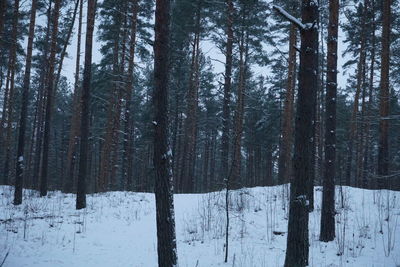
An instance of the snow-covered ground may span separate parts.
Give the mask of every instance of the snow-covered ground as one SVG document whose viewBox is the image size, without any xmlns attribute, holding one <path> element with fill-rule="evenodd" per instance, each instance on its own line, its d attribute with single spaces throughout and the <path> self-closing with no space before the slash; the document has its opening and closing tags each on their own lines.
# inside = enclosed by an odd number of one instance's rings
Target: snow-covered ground
<svg viewBox="0 0 400 267">
<path fill-rule="evenodd" d="M 12 204 L 12 187 L 2 186 L 0 190 L 0 265 L 6 254 L 8 254 L 3 266 L 86 266 L 157 266 L 156 246 L 155 204 L 153 194 L 122 192 L 113 192 L 88 196 L 88 208 L 82 211 L 75 211 L 75 195 L 52 192 L 45 198 L 34 197 L 32 192 L 26 191 L 23 205 L 15 208 Z M 248 267 L 283 266 L 285 253 L 287 224 L 287 186 L 238 190 L 231 193 L 231 222 L 228 264 L 224 264 L 224 231 L 225 227 L 224 192 L 204 194 L 176 195 L 175 202 L 179 267 L 212 266 L 244 266 Z M 320 204 L 321 194 L 320 187 L 315 190 L 316 205 L 315 211 L 310 214 L 310 266 L 400 266 L 400 192 L 365 190 L 343 187 L 344 208 L 341 207 L 341 196 L 337 187 L 336 241 L 328 243 L 318 242 L 320 223 Z"/>
</svg>

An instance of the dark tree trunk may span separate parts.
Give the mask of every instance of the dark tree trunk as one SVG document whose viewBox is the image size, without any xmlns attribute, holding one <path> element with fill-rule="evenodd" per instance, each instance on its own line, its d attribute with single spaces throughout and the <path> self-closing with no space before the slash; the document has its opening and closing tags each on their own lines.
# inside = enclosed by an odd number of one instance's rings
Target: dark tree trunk
<svg viewBox="0 0 400 267">
<path fill-rule="evenodd" d="M 76 0 L 76 1 L 73 13 L 70 24 L 68 29 L 67 36 L 64 43 L 62 50 L 60 54 L 59 64 L 55 81 L 54 88 L 55 86 L 55 92 L 57 89 L 58 83 L 61 76 L 61 73 L 64 59 L 66 55 L 67 50 L 73 30 L 79 5 L 80 0 Z"/>
<path fill-rule="evenodd" d="M 48 187 L 47 183 L 48 177 L 48 163 L 49 155 L 50 135 L 52 115 L 53 98 L 55 94 L 53 93 L 54 85 L 54 79 L 55 61 L 57 40 L 58 30 L 58 21 L 60 8 L 60 4 L 61 0 L 56 0 L 55 2 L 53 18 L 52 29 L 51 43 L 50 50 L 50 56 L 48 61 L 49 67 L 47 85 L 47 98 L 46 102 L 45 123 L 43 141 L 42 171 L 41 175 L 40 186 L 40 196 L 46 196 Z"/>
<path fill-rule="evenodd" d="M 5 94 L 4 97 L 4 104 L 5 108 L 3 111 L 2 122 L 0 126 L 0 142 L 4 142 L 4 146 L 3 144 L 5 154 L 4 161 L 4 167 L 3 171 L 4 179 L 4 184 L 10 184 L 9 174 L 11 155 L 12 123 L 12 116 L 14 108 L 14 100 L 15 78 L 15 70 L 17 58 L 16 53 L 18 43 L 17 39 L 18 33 L 19 11 L 19 7 L 20 3 L 19 0 L 15 0 L 14 4 L 14 8 L 12 22 L 12 44 L 10 48 L 9 54 L 8 71 Z M 3 129 L 6 122 L 6 128 L 5 134 Z M 5 140 L 3 139 L 5 135 Z"/>
<path fill-rule="evenodd" d="M 133 74 L 135 61 L 134 61 L 136 41 L 136 34 L 137 22 L 138 8 L 139 0 L 135 0 L 132 4 L 132 11 L 130 39 L 129 44 L 128 71 L 128 81 L 126 89 L 126 105 L 124 115 L 124 128 L 125 126 L 124 141 L 123 171 L 122 169 L 124 180 L 125 186 L 127 190 L 133 190 L 133 184 L 132 180 L 133 172 L 133 152 L 134 132 L 131 114 L 132 108 L 133 103 L 132 98 L 134 88 L 133 87 L 133 81 L 134 77 Z"/>
<path fill-rule="evenodd" d="M 153 105 L 155 113 L 154 122 L 154 151 L 153 160 L 156 174 L 155 179 L 156 216 L 157 224 L 157 241 L 158 263 L 159 267 L 172 267 L 177 265 L 176 239 L 175 228 L 173 193 L 173 185 L 170 162 L 170 153 L 168 142 L 168 73 L 170 21 L 170 0 L 156 0 L 155 25 L 154 60 L 154 84 L 155 82 L 153 101 Z"/>
<path fill-rule="evenodd" d="M 389 114 L 389 81 L 390 49 L 390 37 L 391 5 L 391 0 L 382 0 L 382 42 L 381 65 L 381 70 L 379 112 L 380 117 L 379 126 L 379 134 L 378 157 L 378 171 L 377 173 L 379 177 L 379 188 L 388 188 L 389 185 L 387 176 L 389 173 L 389 146 L 388 142 L 389 132 L 389 122 L 388 118 Z"/>
<path fill-rule="evenodd" d="M 294 102 L 294 92 L 296 80 L 296 55 L 297 35 L 297 28 L 293 23 L 290 28 L 289 45 L 289 63 L 287 85 L 287 89 L 285 97 L 282 128 L 282 140 L 280 145 L 279 154 L 280 152 L 278 163 L 278 183 L 281 184 L 289 182 L 292 174 L 292 156 L 293 134 L 293 124 Z"/>
<path fill-rule="evenodd" d="M 119 108 L 120 104 L 120 100 L 119 96 L 120 92 L 119 73 L 119 53 L 120 43 L 119 39 L 120 31 L 117 36 L 114 40 L 113 49 L 113 75 L 114 79 L 112 84 L 113 90 L 110 97 L 111 97 L 107 112 L 107 124 L 105 136 L 104 138 L 105 140 L 102 147 L 99 180 L 99 188 L 101 192 L 111 189 L 112 181 L 111 175 L 113 167 L 112 160 L 113 162 L 112 153 L 114 151 L 115 141 L 114 137 L 117 132 L 116 127 L 120 125 L 117 122 L 121 116 L 117 115 Z M 120 19 L 118 18 L 117 24 L 120 25 Z"/>
<path fill-rule="evenodd" d="M 221 168 L 220 172 L 221 180 L 227 179 L 229 163 L 229 147 L 230 143 L 229 139 L 230 133 L 230 113 L 231 91 L 232 70 L 233 52 L 233 24 L 234 8 L 232 0 L 226 0 L 227 9 L 226 10 L 227 15 L 226 28 L 227 43 L 226 44 L 226 60 L 225 64 L 224 87 L 223 105 L 222 118 L 221 157 Z"/>
<path fill-rule="evenodd" d="M 241 173 L 241 156 L 242 140 L 243 132 L 244 110 L 244 104 L 246 81 L 247 70 L 248 48 L 248 44 L 249 38 L 244 25 L 242 25 L 240 38 L 239 43 L 239 80 L 237 92 L 237 100 L 235 113 L 234 120 L 234 136 L 233 143 L 232 162 L 229 174 L 227 180 L 227 187 L 234 189 L 240 188 L 242 184 Z M 247 11 L 245 7 L 243 7 L 241 20 L 242 19 L 243 23 L 247 17 Z"/>
<path fill-rule="evenodd" d="M 86 207 L 86 192 L 87 170 L 89 143 L 88 141 L 89 137 L 89 120 L 90 116 L 89 112 L 90 96 L 91 71 L 92 59 L 92 50 L 93 36 L 96 8 L 96 0 L 88 0 L 87 21 L 85 47 L 85 57 L 82 88 L 81 97 L 82 112 L 80 130 L 80 145 L 79 162 L 78 179 L 77 188 L 76 209 L 82 209 Z"/>
<path fill-rule="evenodd" d="M 196 182 L 194 178 L 194 170 L 196 157 L 195 152 L 196 144 L 197 122 L 198 97 L 199 77 L 200 41 L 201 0 L 198 0 L 196 13 L 194 37 L 192 51 L 192 59 L 188 92 L 187 97 L 186 118 L 184 124 L 183 150 L 180 181 L 182 185 L 181 188 L 184 192 L 194 192 Z"/>
<path fill-rule="evenodd" d="M 43 65 L 40 74 L 40 82 L 38 95 L 37 100 L 37 123 L 35 131 L 35 149 L 32 180 L 34 189 L 39 190 L 40 167 L 42 156 L 43 134 L 44 105 L 45 103 L 45 89 L 47 81 L 48 71 L 48 50 L 49 46 L 48 45 L 50 37 L 51 13 L 52 5 L 53 1 L 49 0 L 49 5 L 47 11 L 47 23 L 45 39 L 43 53 L 41 56 L 41 61 Z"/>
<path fill-rule="evenodd" d="M 339 6 L 339 0 L 329 0 L 329 14 L 328 37 L 327 73 L 326 88 L 326 93 L 325 140 L 325 162 L 323 182 L 323 195 L 321 215 L 321 221 L 320 240 L 326 242 L 334 240 L 335 236 L 335 187 L 336 165 L 336 110 L 337 88 L 337 49 Z"/>
<path fill-rule="evenodd" d="M 359 59 L 357 67 L 357 85 L 354 99 L 353 110 L 350 124 L 349 141 L 347 154 L 346 171 L 346 185 L 350 186 L 354 184 L 352 181 L 352 171 L 354 143 L 357 135 L 358 118 L 359 106 L 359 100 L 360 96 L 363 77 L 363 70 L 365 63 L 366 53 L 365 48 L 366 38 L 365 34 L 366 20 L 365 12 L 366 14 L 366 8 L 364 4 L 363 11 L 363 16 L 361 20 L 361 29 L 360 52 Z"/>
<path fill-rule="evenodd" d="M 27 114 L 29 99 L 29 94 L 30 80 L 32 57 L 33 41 L 35 26 L 36 12 L 37 0 L 32 1 L 31 9 L 29 29 L 28 37 L 27 52 L 26 60 L 25 65 L 25 71 L 23 83 L 22 94 L 21 108 L 19 124 L 18 143 L 16 165 L 16 176 L 14 196 L 14 205 L 18 205 L 22 203 L 22 193 L 24 170 L 25 166 L 24 161 L 25 162 L 24 158 L 25 138 Z"/>
<path fill-rule="evenodd" d="M 375 33 L 376 29 L 375 16 L 375 12 L 373 8 L 374 4 L 374 0 L 371 0 L 370 6 L 372 9 L 372 25 L 371 58 L 370 66 L 369 87 L 367 109 L 366 113 L 369 118 L 372 116 L 373 92 L 374 88 L 373 83 L 374 85 L 374 77 L 375 55 L 375 48 L 376 38 Z M 371 119 L 366 120 L 366 128 L 365 132 L 366 136 L 365 138 L 366 140 L 365 144 L 363 168 L 364 171 L 363 176 L 363 186 L 366 188 L 371 188 L 370 179 L 370 173 L 372 173 L 372 169 L 369 165 L 371 164 L 370 160 L 371 154 L 371 135 L 370 131 L 371 127 Z"/>
<path fill-rule="evenodd" d="M 314 126 L 312 120 L 314 112 L 315 101 L 318 78 L 317 79 L 318 57 L 318 33 L 316 24 L 318 17 L 318 6 L 314 0 L 302 0 L 302 22 L 307 26 L 301 30 L 301 43 L 299 77 L 299 84 L 295 125 L 294 164 L 294 175 L 290 189 L 290 201 L 287 244 L 285 263 L 285 267 L 290 267 L 295 266 L 299 267 L 308 265 L 309 246 L 308 225 L 309 213 L 308 209 L 309 200 L 307 200 L 310 169 L 312 168 L 312 159 L 314 151 L 312 146 L 313 130 Z"/>
<path fill-rule="evenodd" d="M 73 101 L 73 113 L 71 119 L 70 129 L 70 133 L 67 152 L 66 167 L 66 178 L 63 187 L 63 192 L 72 192 L 74 187 L 75 182 L 75 167 L 77 151 L 79 140 L 78 138 L 80 131 L 79 127 L 81 115 L 80 90 L 79 80 L 80 72 L 80 64 L 81 42 L 82 25 L 83 9 L 83 0 L 79 0 L 80 3 L 79 8 L 79 16 L 78 27 L 77 46 L 76 55 L 75 76 L 74 86 Z"/>
</svg>

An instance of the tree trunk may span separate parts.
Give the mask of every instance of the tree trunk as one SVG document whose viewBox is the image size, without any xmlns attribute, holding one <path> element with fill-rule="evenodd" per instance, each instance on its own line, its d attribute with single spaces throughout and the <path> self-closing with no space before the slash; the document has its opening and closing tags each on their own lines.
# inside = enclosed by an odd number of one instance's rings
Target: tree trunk
<svg viewBox="0 0 400 267">
<path fill-rule="evenodd" d="M 42 168 L 41 178 L 40 183 L 40 196 L 46 196 L 47 194 L 48 164 L 50 139 L 50 135 L 52 114 L 53 98 L 56 94 L 53 92 L 54 86 L 54 79 L 55 61 L 58 30 L 58 22 L 61 0 L 56 0 L 55 2 L 53 18 L 51 39 L 50 56 L 48 62 L 49 66 L 47 86 L 47 95 L 46 106 L 45 119 L 43 143 Z"/>
<path fill-rule="evenodd" d="M 369 119 L 372 115 L 373 94 L 374 86 L 373 87 L 374 80 L 375 52 L 375 48 L 376 38 L 375 34 L 376 28 L 375 17 L 374 4 L 374 0 L 372 0 L 370 4 L 371 9 L 373 13 L 372 14 L 372 31 L 371 54 L 370 71 L 369 84 L 368 101 L 366 114 Z M 372 172 L 372 168 L 369 166 L 371 162 L 369 160 L 371 156 L 370 148 L 371 138 L 370 127 L 371 129 L 371 119 L 366 120 L 365 140 L 366 138 L 364 154 L 363 171 L 364 169 L 363 178 L 363 184 L 364 188 L 371 188 L 370 180 L 369 177 Z"/>
<path fill-rule="evenodd" d="M 65 192 L 72 192 L 74 187 L 75 182 L 75 171 L 74 173 L 78 145 L 79 141 L 80 129 L 79 127 L 81 115 L 80 90 L 80 84 L 79 80 L 80 72 L 80 65 L 81 43 L 82 26 L 83 8 L 83 0 L 79 0 L 80 3 L 79 8 L 79 16 L 78 27 L 77 46 L 76 55 L 75 76 L 74 86 L 73 101 L 73 113 L 71 118 L 70 133 L 67 152 L 66 173 L 66 177 L 63 190 Z"/>
<path fill-rule="evenodd" d="M 38 95 L 37 102 L 37 116 L 36 139 L 34 160 L 33 173 L 32 179 L 34 189 L 39 190 L 39 179 L 41 170 L 40 168 L 42 157 L 43 133 L 43 126 L 45 99 L 45 88 L 47 83 L 48 75 L 49 62 L 48 61 L 48 45 L 50 37 L 51 14 L 53 1 L 50 0 L 49 5 L 47 11 L 47 23 L 45 40 L 43 53 L 41 57 L 43 67 L 40 74 L 40 82 Z"/>
<path fill-rule="evenodd" d="M 281 146 L 279 152 L 280 152 L 278 164 L 278 183 L 283 184 L 289 182 L 292 174 L 292 155 L 293 133 L 293 124 L 294 102 L 294 92 L 296 80 L 296 55 L 297 35 L 297 31 L 296 27 L 293 23 L 290 28 L 289 45 L 289 63 L 287 85 L 287 89 L 285 99 L 283 118 L 282 133 L 282 137 Z"/>
<path fill-rule="evenodd" d="M 133 75 L 135 61 L 134 60 L 135 55 L 136 39 L 137 17 L 138 16 L 139 0 L 135 0 L 132 4 L 132 11 L 130 39 L 129 53 L 128 64 L 128 81 L 126 89 L 126 105 L 124 115 L 124 126 L 125 130 L 124 137 L 124 145 L 123 168 L 122 172 L 123 174 L 123 180 L 125 184 L 125 188 L 128 190 L 133 190 L 132 184 L 133 168 L 133 151 L 134 131 L 132 119 L 131 115 L 133 102 L 132 100 L 133 90 L 134 90 L 133 83 L 134 76 Z"/>
<path fill-rule="evenodd" d="M 325 140 L 325 162 L 323 182 L 323 191 L 321 217 L 321 221 L 320 240 L 326 242 L 334 240 L 335 236 L 335 187 L 336 165 L 336 110 L 337 88 L 337 47 L 339 15 L 339 0 L 329 0 L 329 15 L 328 38 L 327 72 L 326 87 L 326 93 Z"/>
<path fill-rule="evenodd" d="M 381 65 L 381 70 L 379 110 L 380 119 L 379 124 L 379 134 L 378 157 L 378 164 L 379 188 L 389 188 L 389 179 L 386 177 L 389 173 L 389 146 L 388 142 L 389 132 L 389 122 L 388 118 L 389 114 L 389 81 L 390 49 L 390 37 L 391 5 L 391 0 L 382 0 L 382 42 Z"/>
<path fill-rule="evenodd" d="M 89 145 L 88 141 L 89 137 L 89 120 L 90 116 L 89 112 L 90 98 L 91 69 L 92 61 L 92 51 L 93 35 L 96 10 L 96 0 L 88 0 L 87 19 L 85 49 L 85 57 L 82 88 L 81 99 L 82 110 L 80 130 L 80 145 L 79 162 L 78 179 L 77 188 L 76 209 L 82 209 L 86 207 L 86 192 L 87 170 L 88 155 Z"/>
<path fill-rule="evenodd" d="M 234 135 L 233 146 L 232 163 L 228 178 L 227 185 L 229 182 L 229 188 L 233 189 L 237 189 L 242 185 L 241 176 L 241 146 L 243 131 L 244 109 L 244 102 L 246 81 L 247 69 L 248 48 L 248 44 L 249 38 L 244 25 L 242 25 L 240 41 L 239 46 L 239 81 L 237 93 L 237 103 L 235 112 L 234 123 Z M 242 16 L 243 23 L 245 20 L 247 15 L 246 12 L 245 7 L 243 7 Z"/>
<path fill-rule="evenodd" d="M 366 53 L 365 48 L 365 40 L 366 42 L 365 34 L 366 20 L 365 16 L 366 12 L 366 7 L 364 3 L 363 11 L 363 15 L 361 21 L 361 30 L 360 51 L 359 60 L 357 68 L 357 84 L 354 101 L 353 108 L 350 125 L 349 139 L 347 159 L 346 166 L 346 185 L 350 186 L 353 184 L 351 180 L 352 174 L 353 150 L 354 142 L 357 135 L 357 131 L 359 106 L 359 100 L 360 96 L 363 77 L 363 68 L 365 64 Z"/>
<path fill-rule="evenodd" d="M 26 60 L 25 65 L 25 71 L 23 83 L 22 94 L 21 108 L 19 124 L 18 143 L 16 165 L 16 176 L 14 196 L 14 205 L 18 205 L 22 203 L 22 191 L 23 183 L 24 169 L 26 166 L 24 158 L 25 138 L 26 127 L 27 113 L 29 102 L 29 94 L 30 80 L 32 57 L 33 41 L 35 26 L 36 12 L 37 0 L 32 1 L 31 9 L 29 29 L 28 37 L 27 52 Z"/>
<path fill-rule="evenodd" d="M 156 216 L 157 224 L 157 241 L 158 265 L 164 267 L 172 267 L 177 265 L 176 239 L 175 228 L 173 193 L 173 185 L 170 162 L 170 151 L 168 143 L 168 66 L 169 37 L 170 31 L 169 27 L 170 15 L 170 0 L 156 0 L 155 25 L 154 62 L 154 88 L 153 105 L 155 113 L 154 122 L 154 151 L 153 160 L 156 174 L 155 179 Z"/>
<path fill-rule="evenodd" d="M 219 180 L 226 180 L 228 175 L 229 159 L 229 148 L 230 142 L 229 138 L 230 134 L 230 113 L 231 91 L 232 70 L 233 54 L 233 24 L 234 8 L 232 0 L 226 0 L 225 2 L 227 7 L 226 11 L 227 15 L 226 28 L 226 34 L 227 38 L 226 47 L 226 60 L 225 64 L 224 85 L 223 107 L 222 114 L 222 126 L 221 149 L 221 169 L 220 173 L 221 179 Z"/>
<path fill-rule="evenodd" d="M 112 162 L 113 161 L 112 154 L 114 150 L 115 142 L 114 138 L 117 131 L 117 124 L 116 120 L 119 120 L 119 116 L 116 115 L 119 109 L 120 101 L 119 95 L 120 93 L 120 85 L 117 77 L 119 77 L 119 32 L 118 35 L 114 40 L 113 57 L 113 89 L 111 97 L 111 101 L 108 107 L 107 114 L 108 114 L 106 131 L 103 145 L 101 155 L 102 153 L 100 166 L 99 187 L 100 191 L 103 192 L 110 188 L 111 184 L 112 184 L 111 175 L 113 167 Z"/>
<path fill-rule="evenodd" d="M 192 59 L 188 92 L 187 97 L 186 118 L 184 122 L 184 131 L 183 150 L 180 182 L 181 180 L 181 189 L 185 192 L 194 192 L 195 186 L 194 173 L 194 169 L 196 157 L 195 152 L 196 143 L 197 123 L 198 95 L 199 83 L 198 85 L 199 75 L 200 43 L 201 1 L 203 0 L 198 0 L 197 5 L 194 37 L 192 49 Z"/>
<path fill-rule="evenodd" d="M 310 169 L 312 168 L 312 159 L 314 151 L 312 146 L 313 130 L 314 126 L 312 121 L 315 105 L 316 91 L 318 84 L 317 72 L 318 64 L 318 31 L 315 24 L 318 18 L 318 4 L 312 0 L 303 0 L 301 9 L 302 13 L 302 23 L 309 26 L 301 31 L 301 43 L 299 77 L 299 84 L 295 125 L 294 164 L 294 175 L 290 189 L 290 202 L 286 257 L 284 266 L 288 267 L 295 266 L 300 267 L 308 265 L 309 244 L 308 227 L 309 212 L 308 209 L 309 200 L 307 200 Z"/>
<path fill-rule="evenodd" d="M 9 89 L 7 90 L 7 85 L 5 91 L 9 93 L 4 98 L 6 109 L 3 110 L 2 124 L 0 130 L 1 130 L 0 135 L 1 134 L 0 138 L 3 139 L 5 133 L 4 147 L 5 151 L 4 167 L 3 171 L 4 179 L 4 184 L 9 184 L 9 171 L 11 155 L 12 116 L 14 108 L 15 66 L 16 68 L 16 52 L 18 43 L 17 39 L 18 35 L 19 9 L 20 4 L 19 0 L 15 0 L 14 5 L 14 9 L 12 21 L 12 44 L 10 48 L 9 55 L 9 59 L 8 68 L 9 76 L 7 84 L 9 85 Z M 4 130 L 3 132 L 4 123 L 6 123 L 6 130 L 4 134 Z M 0 140 L 1 143 L 4 140 Z"/>
</svg>

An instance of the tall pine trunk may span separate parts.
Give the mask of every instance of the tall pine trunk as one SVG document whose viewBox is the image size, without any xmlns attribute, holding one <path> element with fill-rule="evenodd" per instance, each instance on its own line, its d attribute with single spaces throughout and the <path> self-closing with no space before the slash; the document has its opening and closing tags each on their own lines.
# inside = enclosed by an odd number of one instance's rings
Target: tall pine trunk
<svg viewBox="0 0 400 267">
<path fill-rule="evenodd" d="M 88 173 L 87 169 L 89 149 L 89 120 L 90 116 L 89 112 L 90 98 L 91 69 L 92 61 L 92 50 L 93 36 L 96 8 L 96 0 L 88 0 L 86 35 L 85 46 L 85 57 L 82 88 L 81 97 L 82 112 L 80 130 L 80 145 L 79 162 L 78 179 L 77 188 L 76 209 L 82 209 L 86 207 L 86 184 Z"/>
<path fill-rule="evenodd" d="M 360 31 L 361 35 L 359 60 L 357 66 L 357 82 L 352 114 L 350 124 L 349 138 L 348 145 L 347 157 L 346 168 L 346 185 L 353 185 L 352 179 L 352 171 L 354 143 L 357 135 L 358 120 L 359 104 L 359 100 L 361 91 L 363 76 L 363 69 L 365 64 L 366 52 L 365 48 L 366 38 L 365 34 L 366 20 L 366 7 L 364 3 L 363 8 L 363 15 L 361 19 L 361 27 Z"/>
<path fill-rule="evenodd" d="M 128 69 L 128 81 L 126 89 L 126 105 L 124 113 L 124 126 L 125 130 L 124 135 L 124 148 L 123 167 L 122 171 L 123 175 L 123 180 L 125 184 L 125 188 L 128 190 L 133 190 L 133 153 L 134 131 L 132 119 L 132 107 L 133 103 L 132 98 L 134 88 L 133 84 L 134 74 L 135 55 L 136 41 L 137 20 L 139 4 L 139 0 L 135 0 L 132 4 L 131 16 L 131 22 L 130 37 L 129 46 Z"/>
<path fill-rule="evenodd" d="M 80 128 L 79 126 L 81 117 L 80 88 L 80 83 L 79 79 L 80 73 L 80 65 L 81 43 L 82 28 L 83 6 L 83 0 L 80 0 L 79 13 L 78 29 L 77 40 L 76 61 L 75 70 L 75 75 L 73 99 L 73 113 L 71 118 L 70 131 L 67 153 L 66 166 L 66 179 L 64 179 L 63 192 L 72 192 L 74 187 L 75 175 L 75 167 L 77 151 L 79 140 Z"/>
<path fill-rule="evenodd" d="M 170 0 L 156 0 L 155 25 L 154 60 L 154 92 L 153 96 L 154 118 L 154 150 L 153 161 L 155 169 L 155 191 L 156 205 L 157 239 L 158 265 L 164 267 L 172 267 L 177 265 L 176 239 L 173 194 L 173 180 L 170 163 L 170 149 L 168 143 L 168 77 L 169 73 L 168 68 L 169 55 L 170 13 Z"/>
<path fill-rule="evenodd" d="M 325 242 L 332 241 L 335 237 L 335 187 L 336 165 L 336 110 L 337 88 L 337 47 L 339 15 L 339 0 L 329 0 L 329 14 L 328 37 L 327 68 L 326 93 L 325 140 L 325 162 L 323 182 L 323 194 L 321 216 L 321 225 L 320 240 Z"/>
<path fill-rule="evenodd" d="M 380 119 L 379 122 L 379 134 L 378 157 L 378 164 L 379 188 L 388 188 L 389 184 L 388 178 L 386 177 L 389 173 L 389 146 L 388 142 L 389 134 L 389 123 L 388 119 L 389 113 L 389 76 L 390 54 L 390 32 L 391 10 L 391 0 L 382 0 L 382 42 L 381 65 L 381 70 L 379 110 Z"/>
<path fill-rule="evenodd" d="M 49 65 L 46 96 L 47 95 L 46 103 L 45 118 L 44 126 L 43 145 L 42 166 L 42 170 L 40 184 L 40 196 L 47 196 L 48 165 L 49 155 L 50 137 L 52 114 L 53 99 L 55 95 L 54 91 L 54 77 L 55 63 L 58 29 L 58 22 L 61 0 L 56 0 L 55 3 L 53 16 L 52 29 L 51 41 L 50 50 L 50 56 L 48 62 Z"/>
<path fill-rule="evenodd" d="M 230 128 L 230 118 L 231 86 L 232 76 L 233 54 L 233 43 L 234 39 L 233 32 L 234 8 L 232 0 L 226 0 L 226 15 L 227 19 L 226 24 L 226 34 L 227 38 L 226 47 L 226 53 L 224 81 L 224 92 L 223 101 L 222 118 L 221 157 L 221 168 L 220 173 L 222 180 L 227 179 L 228 173 L 229 162 Z"/>
<path fill-rule="evenodd" d="M 293 23 L 290 28 L 289 43 L 289 63 L 287 85 L 287 89 L 285 98 L 282 127 L 282 139 L 280 148 L 279 152 L 278 171 L 278 180 L 279 184 L 288 183 L 292 174 L 292 155 L 293 133 L 293 124 L 294 102 L 294 92 L 296 81 L 296 55 L 297 35 L 297 28 Z"/>
<path fill-rule="evenodd" d="M 314 126 L 312 120 L 314 113 L 316 93 L 318 82 L 317 74 L 318 62 L 318 32 L 316 23 L 318 18 L 318 6 L 314 0 L 303 0 L 301 9 L 302 13 L 302 23 L 307 26 L 301 30 L 300 64 L 299 73 L 299 83 L 297 105 L 297 112 L 295 122 L 294 164 L 294 174 L 290 189 L 290 200 L 287 245 L 285 263 L 285 267 L 295 266 L 300 267 L 308 265 L 309 245 L 308 227 L 309 213 L 309 201 L 307 198 L 308 193 L 309 175 L 313 163 L 312 159 L 314 152 L 312 142 L 314 131 Z"/>
<path fill-rule="evenodd" d="M 180 182 L 181 180 L 181 189 L 185 192 L 194 192 L 195 188 L 194 170 L 196 155 L 195 156 L 197 125 L 198 93 L 199 86 L 198 82 L 199 78 L 200 41 L 201 0 L 198 0 L 196 13 L 195 28 L 192 50 L 192 57 L 191 72 L 187 100 L 186 118 L 184 124 L 184 131 L 183 150 Z"/>
<path fill-rule="evenodd" d="M 4 155 L 3 178 L 4 184 L 10 184 L 9 173 L 11 156 L 12 122 L 12 117 L 14 109 L 14 100 L 15 78 L 16 59 L 17 60 L 16 54 L 18 42 L 17 40 L 18 36 L 19 8 L 20 3 L 19 0 L 15 0 L 14 4 L 14 8 L 12 22 L 12 32 L 11 36 L 12 44 L 10 48 L 9 54 L 8 71 L 5 94 L 4 97 L 5 109 L 3 109 L 2 123 L 0 126 L 0 143 L 4 148 Z M 7 128 L 3 129 L 5 124 Z"/>
<path fill-rule="evenodd" d="M 33 40 L 35 28 L 36 12 L 37 0 L 32 1 L 31 9 L 29 29 L 28 37 L 27 52 L 26 60 L 25 65 L 25 71 L 23 83 L 22 94 L 21 108 L 19 124 L 18 141 L 17 153 L 16 166 L 16 176 L 14 196 L 14 205 L 18 205 L 22 203 L 22 190 L 23 184 L 24 168 L 26 168 L 26 165 L 24 157 L 25 139 L 26 126 L 28 105 L 29 103 L 29 94 L 30 80 L 32 60 Z"/>
</svg>

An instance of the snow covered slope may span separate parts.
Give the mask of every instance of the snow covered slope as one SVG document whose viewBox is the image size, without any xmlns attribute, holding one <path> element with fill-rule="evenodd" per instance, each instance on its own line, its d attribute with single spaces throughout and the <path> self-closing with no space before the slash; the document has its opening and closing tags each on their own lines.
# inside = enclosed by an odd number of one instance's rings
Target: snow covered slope
<svg viewBox="0 0 400 267">
<path fill-rule="evenodd" d="M 48 198 L 37 198 L 32 191 L 25 191 L 24 204 L 17 208 L 12 205 L 12 188 L 4 186 L 0 188 L 0 265 L 8 251 L 4 267 L 21 266 L 108 266 L 156 266 L 157 261 L 156 248 L 155 203 L 153 194 L 122 192 L 89 195 L 87 210 L 75 211 L 74 195 L 51 192 Z M 223 264 L 225 219 L 224 206 L 224 192 L 219 192 L 206 194 L 176 195 L 175 201 L 179 267 L 212 266 L 244 266 L 249 267 L 282 266 L 285 254 L 287 223 L 287 186 L 280 186 L 239 190 L 231 193 L 231 222 L 228 264 Z M 336 241 L 328 243 L 319 242 L 320 206 L 321 192 L 319 187 L 315 191 L 316 202 L 315 211 L 310 214 L 310 266 L 400 266 L 400 193 L 389 191 L 373 191 L 343 187 L 343 196 L 337 187 Z"/>
</svg>

